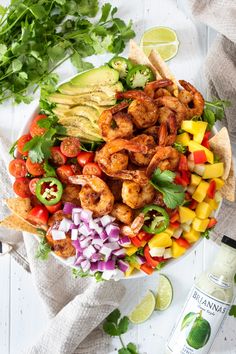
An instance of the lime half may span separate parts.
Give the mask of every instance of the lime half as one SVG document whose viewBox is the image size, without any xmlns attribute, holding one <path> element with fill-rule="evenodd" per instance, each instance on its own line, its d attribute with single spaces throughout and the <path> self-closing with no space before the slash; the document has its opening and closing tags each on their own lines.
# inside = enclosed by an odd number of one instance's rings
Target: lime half
<svg viewBox="0 0 236 354">
<path fill-rule="evenodd" d="M 170 305 L 172 301 L 173 297 L 173 289 L 172 285 L 170 281 L 165 275 L 161 274 L 160 274 L 158 287 L 156 299 L 156 305 L 155 309 L 158 310 L 162 311 L 168 308 Z"/>
<path fill-rule="evenodd" d="M 146 31 L 143 35 L 141 39 L 141 47 L 144 52 L 147 56 L 149 55 L 152 49 L 158 52 L 162 58 L 162 59 L 166 61 L 171 59 L 172 58 L 177 54 L 178 50 L 179 42 L 176 33 L 173 29 L 166 27 L 155 27 Z"/>
<path fill-rule="evenodd" d="M 156 300 L 154 294 L 149 290 L 145 296 L 142 300 L 135 308 L 128 317 L 129 317 L 130 321 L 135 324 L 139 324 L 144 322 L 150 317 L 153 312 L 155 308 Z"/>
</svg>

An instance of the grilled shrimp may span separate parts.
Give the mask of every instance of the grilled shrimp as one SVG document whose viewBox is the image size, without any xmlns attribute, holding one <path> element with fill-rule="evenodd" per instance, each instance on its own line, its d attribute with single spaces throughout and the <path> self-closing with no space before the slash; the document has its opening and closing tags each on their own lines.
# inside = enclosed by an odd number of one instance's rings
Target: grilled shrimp
<svg viewBox="0 0 236 354">
<path fill-rule="evenodd" d="M 160 79 L 162 80 L 158 80 L 147 83 L 144 89 L 144 91 L 149 97 L 153 98 L 160 97 L 156 95 L 157 90 L 166 87 L 170 86 L 174 83 L 171 80 L 167 79 Z M 167 89 L 164 90 L 170 93 Z"/>
<path fill-rule="evenodd" d="M 129 105 L 128 102 L 122 102 L 102 112 L 101 116 L 99 118 L 99 126 L 102 136 L 105 141 L 109 141 L 118 138 L 128 138 L 132 136 L 133 130 L 133 125 L 131 117 L 128 113 L 120 112 Z"/>
<path fill-rule="evenodd" d="M 134 216 L 133 210 L 127 205 L 122 203 L 115 203 L 112 210 L 111 215 L 113 216 L 122 223 L 130 225 L 132 223 Z"/>
<path fill-rule="evenodd" d="M 84 175 L 77 175 L 69 177 L 71 183 L 83 185 L 79 194 L 82 208 L 87 209 L 92 211 L 94 217 L 99 217 L 108 214 L 112 211 L 114 203 L 114 197 L 112 193 L 107 185 L 103 180 L 96 176 Z"/>
<path fill-rule="evenodd" d="M 155 98 L 156 98 L 164 96 L 172 96 L 171 92 L 169 90 L 165 88 L 159 88 L 155 93 L 154 99 Z"/>
<path fill-rule="evenodd" d="M 181 103 L 178 99 L 178 98 L 170 96 L 164 96 L 156 99 L 155 101 L 158 107 L 165 107 L 169 109 L 171 111 L 175 113 L 177 123 L 178 127 L 180 126 L 182 121 L 185 119 L 186 119 L 187 115 L 188 114 L 187 109 L 184 104 Z"/>
<path fill-rule="evenodd" d="M 143 213 L 139 213 L 139 215 L 135 218 L 130 226 L 126 225 L 122 225 L 120 229 L 122 234 L 131 237 L 135 237 L 139 232 L 143 226 L 144 225 L 145 217 Z"/>
<path fill-rule="evenodd" d="M 147 147 L 148 153 L 144 154 L 145 153 L 135 152 L 130 152 L 130 157 L 132 162 L 137 165 L 142 166 L 147 166 L 151 160 L 151 159 L 155 153 L 155 151 L 156 145 L 153 137 L 145 134 L 141 134 L 131 139 L 131 141 L 136 143 Z"/>
<path fill-rule="evenodd" d="M 80 206 L 80 200 L 79 195 L 81 188 L 80 186 L 71 185 L 67 184 L 69 185 L 66 185 L 63 191 L 62 197 L 62 201 L 65 202 L 70 202 L 78 206 Z"/>
<path fill-rule="evenodd" d="M 155 190 L 152 186 L 151 184 L 147 183 L 148 184 L 142 186 L 139 184 L 133 181 L 124 181 L 122 187 L 122 191 L 121 193 L 123 202 L 133 209 L 137 209 L 142 207 L 152 202 L 153 199 L 155 194 Z"/>
<path fill-rule="evenodd" d="M 175 115 L 172 113 L 171 113 L 168 118 L 166 122 L 162 122 L 160 126 L 158 136 L 159 134 L 159 146 L 167 146 L 172 145 L 175 141 L 177 133 L 177 125 Z"/>
<path fill-rule="evenodd" d="M 112 193 L 116 202 L 118 202 L 122 200 L 121 196 L 122 180 L 110 178 L 108 178 L 107 177 L 106 182 Z"/>
<path fill-rule="evenodd" d="M 159 126 L 154 126 L 150 127 L 144 130 L 143 133 L 146 135 L 153 137 L 153 138 L 156 144 L 157 143 L 158 143 L 159 130 Z"/>
<path fill-rule="evenodd" d="M 179 80 L 179 81 L 181 85 L 185 90 L 181 91 L 178 96 L 179 100 L 187 106 L 187 110 L 188 118 L 190 119 L 194 116 L 201 116 L 203 112 L 205 102 L 203 97 L 199 91 L 192 85 L 186 81 L 184 80 Z"/>
<path fill-rule="evenodd" d="M 174 171 L 177 167 L 179 162 L 179 152 L 170 146 L 165 146 L 167 147 L 157 147 L 157 150 L 150 163 L 148 167 L 146 172 L 148 177 L 151 177 L 153 173 L 156 168 L 160 168 L 162 170 L 170 170 Z"/>
<path fill-rule="evenodd" d="M 52 228 L 50 228 L 47 233 L 46 236 L 47 241 L 51 247 L 51 248 L 59 257 L 66 258 L 74 256 L 76 253 L 76 251 L 73 245 L 72 244 L 70 233 L 66 234 L 66 238 L 61 240 L 55 240 L 52 238 L 51 229 Z"/>
</svg>

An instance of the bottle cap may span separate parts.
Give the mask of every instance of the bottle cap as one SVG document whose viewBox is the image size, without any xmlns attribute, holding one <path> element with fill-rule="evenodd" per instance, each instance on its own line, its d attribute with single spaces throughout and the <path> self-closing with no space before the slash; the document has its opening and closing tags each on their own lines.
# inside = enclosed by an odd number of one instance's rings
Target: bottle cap
<svg viewBox="0 0 236 354">
<path fill-rule="evenodd" d="M 224 235 L 221 242 L 235 249 L 236 249 L 236 240 L 233 239 L 225 235 Z"/>
</svg>

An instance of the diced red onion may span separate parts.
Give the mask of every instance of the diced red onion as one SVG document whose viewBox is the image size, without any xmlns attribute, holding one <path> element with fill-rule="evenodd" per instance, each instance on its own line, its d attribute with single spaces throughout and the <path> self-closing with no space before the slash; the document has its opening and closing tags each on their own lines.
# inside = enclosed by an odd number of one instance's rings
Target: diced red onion
<svg viewBox="0 0 236 354">
<path fill-rule="evenodd" d="M 78 229 L 72 229 L 71 232 L 71 240 L 77 240 L 78 238 Z"/>
<path fill-rule="evenodd" d="M 103 229 L 103 228 L 99 226 L 96 222 L 93 222 L 95 221 L 91 219 L 89 222 L 89 228 L 96 231 L 98 234 L 102 233 Z"/>
<path fill-rule="evenodd" d="M 108 247 L 105 245 L 103 245 L 99 252 L 105 256 L 105 260 L 108 260 L 112 252 L 112 249 Z"/>
<path fill-rule="evenodd" d="M 103 256 L 99 253 L 94 253 L 91 257 L 91 262 L 95 262 L 99 261 L 103 259 Z"/>
<path fill-rule="evenodd" d="M 80 223 L 80 214 L 78 213 L 74 213 L 73 218 L 74 223 L 77 227 Z"/>
<path fill-rule="evenodd" d="M 85 258 L 81 255 L 79 255 L 74 264 L 75 265 L 80 265 L 82 261 L 85 261 Z"/>
<path fill-rule="evenodd" d="M 129 246 L 131 243 L 130 238 L 127 236 L 122 236 L 124 237 L 120 237 L 119 241 L 118 239 L 118 244 L 121 244 L 119 245 L 126 247 L 124 246 Z"/>
<path fill-rule="evenodd" d="M 118 262 L 118 266 L 121 271 L 125 273 L 129 268 L 129 264 L 126 262 L 122 260 L 119 260 Z"/>
<path fill-rule="evenodd" d="M 83 208 L 80 214 L 80 217 L 81 221 L 89 223 L 89 222 L 92 218 L 92 211 L 88 210 L 85 210 Z"/>
<path fill-rule="evenodd" d="M 72 221 L 66 218 L 65 219 L 64 217 L 60 223 L 58 230 L 62 231 L 67 232 L 70 230 L 70 227 L 72 223 Z"/>
<path fill-rule="evenodd" d="M 119 235 L 115 235 L 117 236 L 112 236 L 108 238 L 108 241 L 111 242 L 117 242 L 119 239 Z"/>
<path fill-rule="evenodd" d="M 93 244 L 91 245 L 99 245 L 101 248 L 103 245 L 103 240 L 99 238 L 100 239 L 94 238 L 91 243 Z"/>
<path fill-rule="evenodd" d="M 90 264 L 90 270 L 91 272 L 95 272 L 98 271 L 98 262 L 94 262 Z"/>
<path fill-rule="evenodd" d="M 74 246 L 77 251 L 82 252 L 83 252 L 83 248 L 82 248 L 78 239 L 73 241 L 72 242 L 73 247 Z"/>
<path fill-rule="evenodd" d="M 85 236 L 89 236 L 91 233 L 91 231 L 84 223 L 80 225 L 79 229 L 79 233 L 80 233 Z"/>
<path fill-rule="evenodd" d="M 66 236 L 64 231 L 52 229 L 51 233 L 52 235 L 53 240 L 58 241 L 56 240 L 61 240 L 66 239 Z"/>
<path fill-rule="evenodd" d="M 79 228 L 73 223 L 70 225 L 70 230 Z"/>
<path fill-rule="evenodd" d="M 72 214 L 72 210 L 77 207 L 75 206 L 77 205 L 72 204 L 74 203 L 66 202 L 64 205 L 63 209 L 63 213 L 66 214 Z"/>
<path fill-rule="evenodd" d="M 118 242 L 108 242 L 103 245 L 109 248 L 113 251 L 119 249 L 120 248 L 118 244 L 116 243 Z"/>
<path fill-rule="evenodd" d="M 108 237 L 112 237 L 114 238 L 118 236 L 119 236 L 120 230 L 118 226 L 113 224 L 110 224 L 105 227 L 106 234 L 107 232 Z"/>
<path fill-rule="evenodd" d="M 87 258 L 86 260 L 82 261 L 80 265 L 83 271 L 83 272 L 87 272 L 90 268 L 90 262 Z"/>
<path fill-rule="evenodd" d="M 102 240 L 105 241 L 108 239 L 108 236 L 105 230 L 103 231 L 101 231 L 103 232 L 99 235 Z"/>
<path fill-rule="evenodd" d="M 106 227 L 107 225 L 112 223 L 115 219 L 115 218 L 109 215 L 105 215 L 101 217 L 100 220 L 103 227 Z"/>
<path fill-rule="evenodd" d="M 113 254 L 119 258 L 122 258 L 126 256 L 126 252 L 124 248 L 123 248 L 116 250 L 112 251 L 112 255 Z"/>
<path fill-rule="evenodd" d="M 97 252 L 96 251 L 95 248 L 91 245 L 88 246 L 88 247 L 84 249 L 83 254 L 86 258 L 90 259 L 93 254 Z"/>
<path fill-rule="evenodd" d="M 178 227 L 177 230 L 176 228 L 172 236 L 177 239 L 181 236 L 183 231 L 182 227 Z"/>
<path fill-rule="evenodd" d="M 102 271 L 107 270 L 115 270 L 115 261 L 113 260 L 109 260 L 107 261 L 99 261 L 98 264 L 98 270 Z"/>
<path fill-rule="evenodd" d="M 81 247 L 84 248 L 88 247 L 90 242 L 90 239 L 88 238 L 86 238 L 82 240 L 80 238 L 79 242 Z"/>
<path fill-rule="evenodd" d="M 94 247 L 97 251 L 101 251 L 100 250 L 102 246 L 98 245 L 94 245 Z"/>
<path fill-rule="evenodd" d="M 143 256 L 137 255 L 136 258 L 138 264 L 141 265 L 145 263 L 146 261 L 146 260 Z"/>
</svg>

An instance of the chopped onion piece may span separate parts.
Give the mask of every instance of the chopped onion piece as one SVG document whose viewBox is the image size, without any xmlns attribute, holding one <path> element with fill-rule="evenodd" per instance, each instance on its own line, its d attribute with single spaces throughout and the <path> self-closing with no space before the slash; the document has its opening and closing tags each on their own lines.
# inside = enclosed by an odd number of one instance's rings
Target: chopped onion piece
<svg viewBox="0 0 236 354">
<path fill-rule="evenodd" d="M 163 256 L 165 258 L 163 259 L 168 259 L 172 257 L 172 252 L 171 248 L 166 248 Z"/>
<path fill-rule="evenodd" d="M 112 255 L 113 254 L 119 258 L 122 258 L 126 256 L 126 252 L 124 248 L 123 248 L 116 250 L 112 251 Z"/>
<path fill-rule="evenodd" d="M 130 238 L 128 236 L 124 236 L 122 237 L 118 240 L 118 242 L 119 244 L 124 247 L 130 246 L 131 244 Z"/>
<path fill-rule="evenodd" d="M 51 229 L 53 230 L 51 231 L 52 237 L 54 241 L 66 239 L 66 236 L 64 231 L 60 230 Z"/>
<path fill-rule="evenodd" d="M 80 242 L 80 246 L 83 248 L 85 248 L 89 246 L 90 240 L 89 238 L 86 238 L 83 240 L 78 241 Z"/>
<path fill-rule="evenodd" d="M 76 265 L 80 265 L 82 261 L 85 261 L 85 258 L 81 255 L 79 255 L 74 264 Z"/>
<path fill-rule="evenodd" d="M 96 222 L 93 222 L 95 221 L 91 219 L 89 222 L 89 228 L 96 231 L 99 235 L 103 232 L 103 228 L 99 226 Z"/>
<path fill-rule="evenodd" d="M 62 231 L 67 232 L 70 230 L 70 227 L 72 223 L 72 221 L 66 218 L 65 219 L 64 217 L 60 223 L 58 230 Z"/>
<path fill-rule="evenodd" d="M 76 250 L 82 253 L 83 249 L 80 244 L 79 240 L 78 239 L 73 241 L 72 242 L 73 247 L 74 246 Z"/>
<path fill-rule="evenodd" d="M 138 264 L 141 265 L 145 263 L 146 261 L 146 260 L 143 256 L 139 255 L 137 255 L 136 258 Z"/>
<path fill-rule="evenodd" d="M 111 224 L 110 224 L 106 226 L 105 229 L 106 232 L 109 237 L 115 237 L 119 236 L 120 230 L 120 229 L 117 225 Z"/>
<path fill-rule="evenodd" d="M 95 248 L 91 245 L 88 246 L 88 247 L 84 249 L 83 254 L 86 258 L 90 259 L 93 254 L 97 252 L 96 251 Z"/>
<path fill-rule="evenodd" d="M 103 259 L 103 256 L 99 253 L 95 253 L 91 256 L 90 260 L 91 262 L 95 262 L 99 261 Z"/>
<path fill-rule="evenodd" d="M 66 202 L 64 205 L 63 209 L 63 213 L 66 214 L 72 214 L 74 208 L 75 210 L 76 206 L 77 205 L 72 204 L 74 203 Z"/>
<path fill-rule="evenodd" d="M 108 236 L 105 230 L 99 235 L 102 240 L 105 241 L 108 239 Z"/>
<path fill-rule="evenodd" d="M 101 217 L 100 220 L 103 227 L 106 227 L 107 225 L 112 223 L 115 219 L 115 218 L 109 215 L 105 215 Z"/>
<path fill-rule="evenodd" d="M 103 255 L 105 256 L 105 260 L 108 260 L 111 255 L 112 251 L 113 250 L 105 245 L 107 244 L 104 244 L 100 250 L 99 252 Z"/>
<path fill-rule="evenodd" d="M 77 227 L 80 223 L 80 214 L 78 213 L 74 213 L 73 218 L 74 223 Z"/>
<path fill-rule="evenodd" d="M 182 235 L 183 231 L 182 227 L 180 227 L 176 229 L 175 230 L 172 236 L 176 239 L 177 239 Z"/>
<path fill-rule="evenodd" d="M 78 236 L 78 229 L 72 229 L 71 232 L 71 240 L 77 240 Z"/>
<path fill-rule="evenodd" d="M 184 223 L 182 224 L 181 225 L 182 229 L 187 232 L 189 232 L 191 228 L 190 225 L 186 224 L 188 223 Z"/>
<path fill-rule="evenodd" d="M 101 271 L 110 270 L 114 270 L 115 268 L 115 261 L 113 260 L 110 260 L 106 261 L 99 261 L 98 264 L 98 270 Z"/>
<path fill-rule="evenodd" d="M 87 259 L 83 261 L 82 260 L 81 264 L 80 264 L 83 271 L 83 272 L 87 272 L 90 268 L 90 261 Z"/>
<path fill-rule="evenodd" d="M 129 269 L 129 264 L 126 262 L 122 260 L 119 260 L 118 262 L 118 266 L 120 270 L 124 273 Z"/>
<path fill-rule="evenodd" d="M 98 271 L 98 262 L 94 262 L 90 264 L 90 270 L 91 272 L 95 272 Z"/>
<path fill-rule="evenodd" d="M 99 245 L 101 248 L 103 245 L 103 240 L 99 238 L 100 239 L 94 238 L 91 243 L 93 244 L 91 245 Z"/>
<path fill-rule="evenodd" d="M 80 225 L 79 230 L 80 233 L 85 236 L 89 236 L 91 233 L 91 231 L 86 224 L 85 225 L 84 223 Z"/>
<path fill-rule="evenodd" d="M 164 255 L 165 249 L 164 247 L 153 247 L 155 248 L 151 248 L 149 252 L 152 257 L 162 257 Z"/>
<path fill-rule="evenodd" d="M 80 214 L 80 217 L 81 221 L 89 223 L 89 222 L 92 218 L 92 211 L 83 209 L 82 210 Z"/>
<path fill-rule="evenodd" d="M 205 171 L 205 165 L 203 164 L 196 164 L 194 168 L 194 172 L 201 176 L 203 176 Z"/>
</svg>

